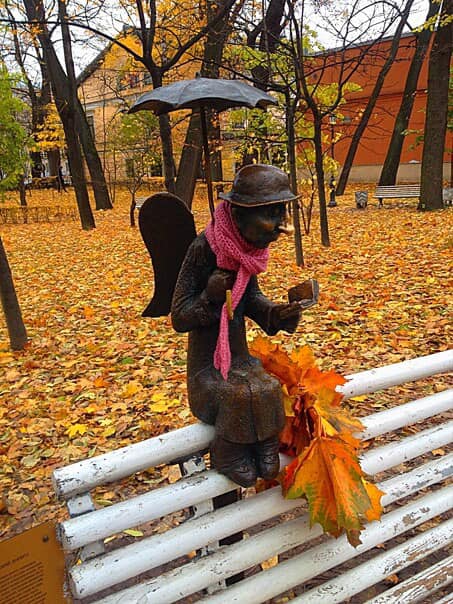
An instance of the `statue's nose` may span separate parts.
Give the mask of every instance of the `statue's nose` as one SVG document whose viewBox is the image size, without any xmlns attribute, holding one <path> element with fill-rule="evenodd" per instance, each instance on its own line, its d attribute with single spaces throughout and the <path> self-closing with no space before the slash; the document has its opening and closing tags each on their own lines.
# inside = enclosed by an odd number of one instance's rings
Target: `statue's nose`
<svg viewBox="0 0 453 604">
<path fill-rule="evenodd" d="M 279 225 L 276 225 L 275 221 L 270 218 L 261 218 L 259 222 L 259 225 L 261 229 L 265 232 L 271 232 Z"/>
</svg>

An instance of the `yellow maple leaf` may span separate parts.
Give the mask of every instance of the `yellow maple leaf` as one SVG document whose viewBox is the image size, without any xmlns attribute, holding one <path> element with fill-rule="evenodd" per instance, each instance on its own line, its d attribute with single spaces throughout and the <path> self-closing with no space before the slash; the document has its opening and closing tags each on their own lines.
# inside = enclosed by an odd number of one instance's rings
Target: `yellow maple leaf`
<svg viewBox="0 0 453 604">
<path fill-rule="evenodd" d="M 290 359 L 300 367 L 305 370 L 316 365 L 316 361 L 312 351 L 309 346 L 303 346 L 293 350 L 290 355 Z"/>
<path fill-rule="evenodd" d="M 87 425 L 78 423 L 72 425 L 67 428 L 66 432 L 70 439 L 74 438 L 77 434 L 82 435 L 86 433 L 88 428 L 87 429 Z"/>
<path fill-rule="evenodd" d="M 154 402 L 158 402 L 162 401 L 166 399 L 166 395 L 162 392 L 155 392 L 151 397 L 151 401 Z"/>
<path fill-rule="evenodd" d="M 358 447 L 359 441 L 353 437 L 353 434 L 364 430 L 364 427 L 360 420 L 351 416 L 349 412 L 336 404 L 337 394 L 334 390 L 325 387 L 321 387 L 315 400 L 313 406 L 320 420 L 322 428 L 326 435 L 331 436 L 338 435 L 354 446 Z"/>
<path fill-rule="evenodd" d="M 169 410 L 169 408 L 173 407 L 177 404 L 179 403 L 179 399 L 162 399 L 157 402 L 151 404 L 150 406 L 150 410 L 157 413 L 164 413 Z"/>
<path fill-rule="evenodd" d="M 139 382 L 135 381 L 132 381 L 127 384 L 126 385 L 123 390 L 123 397 L 128 398 L 129 398 L 136 394 L 141 388 L 141 386 Z"/>
<path fill-rule="evenodd" d="M 116 427 L 112 425 L 110 426 L 109 426 L 103 431 L 102 436 L 107 437 L 112 436 L 116 431 Z"/>
<path fill-rule="evenodd" d="M 304 496 L 309 503 L 310 524 L 319 523 L 325 532 L 337 537 L 345 531 L 352 545 L 359 544 L 358 536 L 366 520 L 379 517 L 381 512 L 379 500 L 382 494 L 377 487 L 366 482 L 354 451 L 344 441 L 330 437 L 317 437 L 311 443 L 299 456 L 280 473 L 279 478 L 285 498 L 292 499 Z"/>
</svg>

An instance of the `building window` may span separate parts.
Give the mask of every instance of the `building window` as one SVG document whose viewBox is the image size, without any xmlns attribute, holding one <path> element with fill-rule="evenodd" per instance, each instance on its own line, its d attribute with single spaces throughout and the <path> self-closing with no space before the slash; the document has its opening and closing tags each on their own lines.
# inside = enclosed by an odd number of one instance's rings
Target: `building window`
<svg viewBox="0 0 453 604">
<path fill-rule="evenodd" d="M 117 78 L 117 90 L 119 91 L 124 89 L 127 87 L 127 83 L 125 81 L 123 77 L 123 75 L 118 75 Z"/>
<path fill-rule="evenodd" d="M 233 118 L 231 121 L 231 129 L 236 130 L 245 130 L 247 126 L 247 123 L 245 118 L 237 117 L 238 118 Z"/>
<path fill-rule="evenodd" d="M 151 74 L 147 71 L 146 71 L 143 76 L 143 84 L 146 85 L 151 85 L 152 83 L 152 79 Z"/>
<path fill-rule="evenodd" d="M 132 88 L 138 87 L 140 83 L 140 78 L 138 73 L 131 73 L 133 74 L 129 74 L 129 79 L 128 77 L 129 83 L 129 87 Z"/>
<path fill-rule="evenodd" d="M 93 138 L 94 141 L 95 139 L 95 130 L 94 119 L 94 115 L 90 114 L 87 114 L 86 116 L 88 124 L 89 127 Z"/>
<path fill-rule="evenodd" d="M 133 158 L 126 158 L 125 163 L 126 174 L 127 178 L 134 178 L 135 175 L 134 160 Z"/>
</svg>

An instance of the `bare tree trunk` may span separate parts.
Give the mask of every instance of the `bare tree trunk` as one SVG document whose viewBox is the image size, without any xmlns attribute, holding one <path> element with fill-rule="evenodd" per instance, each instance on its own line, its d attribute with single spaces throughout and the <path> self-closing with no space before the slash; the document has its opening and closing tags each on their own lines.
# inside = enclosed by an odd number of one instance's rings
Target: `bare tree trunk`
<svg viewBox="0 0 453 604">
<path fill-rule="evenodd" d="M 10 268 L 4 247 L 0 236 L 0 295 L 2 306 L 4 313 L 10 341 L 11 348 L 14 350 L 19 350 L 23 349 L 27 342 L 27 332 L 23 320 L 14 285 Z"/>
<path fill-rule="evenodd" d="M 83 149 L 88 170 L 90 174 L 92 187 L 96 205 L 96 209 L 101 210 L 112 209 L 112 205 L 110 199 L 103 169 L 83 107 L 77 95 L 77 87 L 74 68 L 72 50 L 72 46 L 69 28 L 69 21 L 65 2 L 60 1 L 58 7 L 61 23 L 62 32 L 67 75 L 67 84 L 69 91 L 69 96 L 72 113 L 73 112 L 79 139 Z"/>
<path fill-rule="evenodd" d="M 416 34 L 416 48 L 409 68 L 402 100 L 395 122 L 393 131 L 379 181 L 379 185 L 393 185 L 396 183 L 397 173 L 399 167 L 402 149 L 405 137 L 404 132 L 408 127 L 409 122 L 413 107 L 419 75 L 428 49 L 432 33 L 429 27 Z M 439 10 L 439 5 L 437 1 L 431 0 L 426 20 L 436 15 Z"/>
<path fill-rule="evenodd" d="M 91 180 L 97 210 L 105 210 L 112 209 L 112 205 L 102 164 L 92 136 L 91 130 L 88 123 L 85 112 L 79 99 L 77 97 L 75 111 L 77 128 Z"/>
<path fill-rule="evenodd" d="M 365 109 L 362 115 L 359 123 L 352 137 L 345 161 L 338 181 L 336 192 L 337 195 L 343 195 L 349 178 L 350 173 L 355 157 L 361 138 L 371 116 L 385 80 L 386 76 L 392 65 L 396 56 L 399 47 L 400 39 L 414 0 L 407 0 L 398 25 L 393 37 L 390 52 L 377 78 Z"/>
<path fill-rule="evenodd" d="M 428 89 L 421 173 L 421 192 L 418 210 L 434 210 L 443 208 L 442 188 L 443 176 L 443 160 L 447 127 L 448 103 L 450 68 L 453 40 L 453 29 L 449 21 L 453 13 L 453 0 L 443 0 L 439 25 L 435 35 L 429 59 L 428 84 Z"/>
<path fill-rule="evenodd" d="M 253 48 L 257 48 L 262 52 L 267 54 L 275 52 L 280 42 L 280 38 L 283 28 L 282 20 L 285 10 L 286 0 L 270 0 L 266 13 L 263 18 L 247 36 L 247 45 Z M 269 65 L 264 63 L 256 66 L 252 70 L 252 74 L 256 82 L 257 87 L 263 90 L 267 90 L 267 86 L 270 78 Z"/>
<path fill-rule="evenodd" d="M 58 0 L 58 9 L 61 26 L 64 55 L 67 75 L 66 80 L 66 85 L 68 93 L 65 100 L 66 104 L 65 108 L 60 107 L 60 116 L 62 112 L 66 114 L 66 130 L 70 131 L 70 138 L 73 139 L 73 144 L 68 149 L 69 162 L 74 186 L 76 192 L 82 226 L 85 230 L 89 230 L 95 227 L 94 218 L 89 204 L 89 200 L 83 166 L 83 161 L 77 134 L 76 99 L 77 95 L 75 73 L 72 54 L 71 41 L 66 8 L 65 0 Z"/>
<path fill-rule="evenodd" d="M 321 240 L 323 246 L 330 247 L 330 242 L 326 198 L 323 163 L 322 140 L 322 122 L 315 117 L 314 124 L 314 136 L 315 158 L 315 166 L 317 177 L 318 192 L 320 216 L 320 222 Z"/>
<path fill-rule="evenodd" d="M 61 157 L 59 149 L 52 149 L 47 152 L 47 156 L 49 164 L 49 170 L 50 176 L 58 177 L 58 171 L 61 161 Z"/>
<path fill-rule="evenodd" d="M 200 132 L 201 128 L 199 115 L 194 113 L 190 119 L 180 160 L 176 185 L 176 193 L 186 204 L 190 209 L 191 207 L 202 154 Z M 224 45 L 230 31 L 229 20 L 230 14 L 228 10 L 221 20 L 216 23 L 208 33 L 205 44 L 201 76 L 206 77 L 218 77 Z M 213 180 L 222 180 L 220 153 L 214 153 L 212 158 Z M 220 138 L 220 127 L 213 128 L 210 119 L 209 131 L 211 139 Z M 212 3 L 208 2 L 208 11 Z M 212 14 L 207 16 L 211 18 Z"/>
<path fill-rule="evenodd" d="M 175 178 L 175 169 L 173 145 L 170 119 L 167 113 L 158 116 L 159 122 L 159 127 L 162 151 L 162 157 L 163 171 L 165 186 L 168 192 L 172 193 L 176 193 Z M 151 66 L 150 71 L 153 87 L 153 89 L 162 86 L 162 70 L 156 66 Z"/>
<path fill-rule="evenodd" d="M 288 94 L 286 96 L 286 128 L 288 139 L 287 144 L 288 156 L 288 160 L 290 171 L 291 186 L 292 192 L 296 195 L 298 194 L 296 156 L 296 149 L 294 123 L 295 117 L 294 106 Z M 294 228 L 294 239 L 296 258 L 296 264 L 299 266 L 304 266 L 304 258 L 300 220 L 299 201 L 295 200 L 291 205 Z"/>
<path fill-rule="evenodd" d="M 23 207 L 27 207 L 26 192 L 24 177 L 23 174 L 20 178 L 18 185 L 19 188 L 20 204 Z"/>
<path fill-rule="evenodd" d="M 176 183 L 176 193 L 186 204 L 189 209 L 191 208 L 195 189 L 196 181 L 198 175 L 202 154 L 200 133 L 201 131 L 200 117 L 198 113 L 192 113 L 190 119 L 182 152 L 179 164 L 178 175 Z"/>
<path fill-rule="evenodd" d="M 165 186 L 168 192 L 172 193 L 176 193 L 175 178 L 175 169 L 173 145 L 170 119 L 167 113 L 159 116 L 159 124 L 162 147 L 163 170 L 164 176 Z"/>
<path fill-rule="evenodd" d="M 82 228 L 88 230 L 95 228 L 94 218 L 89 203 L 89 198 L 83 168 L 83 161 L 75 124 L 74 113 L 71 109 L 71 101 L 66 76 L 59 62 L 48 32 L 44 24 L 45 18 L 42 4 L 37 0 L 23 0 L 28 19 L 32 22 L 38 22 L 38 38 L 43 52 L 43 56 L 49 75 L 56 105 L 64 129 L 67 146 L 68 159 L 78 207 Z"/>
</svg>

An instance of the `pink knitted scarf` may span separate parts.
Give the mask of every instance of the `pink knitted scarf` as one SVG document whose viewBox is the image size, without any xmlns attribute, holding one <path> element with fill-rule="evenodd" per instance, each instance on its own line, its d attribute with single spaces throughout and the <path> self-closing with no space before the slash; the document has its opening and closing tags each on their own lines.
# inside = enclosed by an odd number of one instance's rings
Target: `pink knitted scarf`
<svg viewBox="0 0 453 604">
<path fill-rule="evenodd" d="M 251 276 L 266 271 L 269 254 L 269 250 L 257 248 L 243 239 L 232 217 L 229 202 L 223 201 L 215 208 L 214 221 L 210 222 L 205 231 L 206 237 L 210 246 L 216 257 L 218 268 L 235 271 L 237 275 L 232 291 L 232 307 L 234 311 L 243 296 Z M 214 358 L 214 367 L 220 371 L 226 381 L 231 365 L 231 354 L 229 340 L 229 324 L 226 303 L 222 307 L 219 333 Z"/>
</svg>

